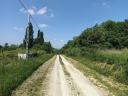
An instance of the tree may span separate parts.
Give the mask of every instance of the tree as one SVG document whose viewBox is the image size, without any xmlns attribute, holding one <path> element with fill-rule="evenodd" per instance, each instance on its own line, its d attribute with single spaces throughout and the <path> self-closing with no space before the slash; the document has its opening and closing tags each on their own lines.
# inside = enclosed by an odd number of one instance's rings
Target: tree
<svg viewBox="0 0 128 96">
<path fill-rule="evenodd" d="M 53 51 L 53 49 L 50 42 L 45 42 L 43 46 L 43 49 L 48 53 L 52 53 Z"/>
<path fill-rule="evenodd" d="M 38 32 L 37 37 L 34 41 L 34 45 L 35 44 L 43 45 L 44 43 L 43 31 L 42 33 L 39 29 Z"/>
<path fill-rule="evenodd" d="M 94 48 L 92 49 L 97 48 L 103 49 L 112 48 L 119 49 L 124 48 L 128 48 L 128 20 L 126 19 L 125 21 L 119 22 L 115 22 L 111 20 L 109 20 L 98 25 L 97 23 L 94 27 L 88 28 L 81 33 L 76 39 L 76 37 L 72 40 L 70 41 L 66 44 L 64 46 L 61 51 L 66 53 L 70 52 L 74 53 L 72 51 L 73 48 L 80 48 L 78 49 L 85 48 Z"/>
<path fill-rule="evenodd" d="M 4 48 L 2 47 L 4 46 L 0 45 L 0 49 Z"/>
<path fill-rule="evenodd" d="M 33 47 L 33 42 L 34 40 L 33 40 L 33 33 L 35 32 L 33 31 L 33 26 L 31 22 L 30 23 L 29 22 L 27 28 L 26 28 L 25 39 L 23 40 L 23 46 L 26 47 L 26 43 L 27 43 L 27 38 L 29 42 L 28 42 L 28 47 L 31 48 Z M 28 37 L 27 37 L 27 34 L 28 34 Z M 29 38 L 28 38 L 29 37 Z"/>
<path fill-rule="evenodd" d="M 9 46 L 8 43 L 5 43 L 4 45 L 4 49 L 7 50 L 8 50 Z"/>
<path fill-rule="evenodd" d="M 9 47 L 9 50 L 15 50 L 19 47 L 17 45 L 13 44 L 12 43 Z"/>
</svg>

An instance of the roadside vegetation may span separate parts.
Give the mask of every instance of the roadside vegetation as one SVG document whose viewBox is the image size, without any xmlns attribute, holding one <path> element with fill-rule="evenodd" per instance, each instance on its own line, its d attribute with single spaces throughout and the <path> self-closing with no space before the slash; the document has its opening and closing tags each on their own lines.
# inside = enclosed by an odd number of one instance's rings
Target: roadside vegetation
<svg viewBox="0 0 128 96">
<path fill-rule="evenodd" d="M 109 77 L 105 75 L 100 73 L 100 71 L 97 71 L 100 65 L 100 69 L 102 64 L 103 65 L 104 63 L 93 61 L 90 59 L 86 57 L 71 57 L 74 59 L 69 58 L 65 56 L 68 61 L 70 62 L 84 74 L 88 77 L 90 81 L 91 81 L 97 86 L 100 88 L 105 90 L 107 92 L 105 93 L 109 95 L 106 96 L 127 96 L 128 94 L 128 86 L 125 84 L 120 83 L 115 80 L 110 76 Z M 104 66 L 101 67 L 104 68 Z M 106 67 L 108 67 L 107 65 Z"/>
<path fill-rule="evenodd" d="M 5 51 L 4 53 L 0 54 L 0 96 L 9 96 L 11 94 L 12 90 L 14 90 L 16 88 L 29 76 L 41 65 L 46 61 L 50 59 L 53 55 L 54 54 L 40 54 L 36 57 L 31 58 L 28 60 L 22 60 L 17 58 L 17 52 L 19 52 L 19 49 L 18 51 L 14 50 L 15 51 Z"/>
<path fill-rule="evenodd" d="M 39 30 L 38 30 L 36 39 L 32 37 L 34 37 L 33 34 L 34 33 L 32 23 L 29 23 L 28 27 L 25 29 L 29 28 L 29 37 L 31 38 L 27 38 L 27 30 L 25 36 L 25 37 L 22 44 L 18 45 L 12 44 L 13 45 L 9 45 L 8 42 L 1 46 L 0 44 L 0 96 L 10 96 L 12 91 L 14 90 L 25 80 L 41 65 L 48 60 L 54 55 L 54 50 L 50 42 L 46 42 L 44 41 L 43 32 L 42 32 Z M 18 53 L 22 53 L 25 54 L 26 52 L 26 45 L 27 39 L 29 39 L 28 48 L 29 48 L 29 52 L 32 53 L 33 56 L 30 58 L 25 60 L 19 59 L 18 58 Z"/>
<path fill-rule="evenodd" d="M 123 21 L 121 22 L 117 22 L 110 20 L 107 21 L 102 23 L 98 25 L 97 23 L 93 28 L 88 28 L 81 33 L 80 36 L 74 37 L 72 41 L 71 39 L 60 51 L 62 51 L 60 52 L 75 59 L 79 61 L 85 65 L 86 66 L 107 77 L 109 77 L 118 82 L 124 84 L 128 86 L 128 45 L 128 20 Z M 88 61 L 92 61 L 89 63 L 84 63 Z M 125 95 L 118 95 L 121 96 L 127 96 Z M 91 62 L 95 62 L 96 63 L 91 63 Z"/>
<path fill-rule="evenodd" d="M 98 72 L 107 76 L 112 76 L 113 78 L 114 79 L 118 81 L 119 82 L 123 83 L 128 84 L 128 51 L 127 49 L 121 50 L 99 50 L 89 49 L 84 51 L 85 53 L 84 57 L 88 58 L 93 61 L 98 61 L 98 63 L 94 65 L 95 64 L 91 65 L 93 64 L 87 65 L 90 67 L 98 71 Z M 81 55 L 80 57 L 82 57 Z"/>
</svg>

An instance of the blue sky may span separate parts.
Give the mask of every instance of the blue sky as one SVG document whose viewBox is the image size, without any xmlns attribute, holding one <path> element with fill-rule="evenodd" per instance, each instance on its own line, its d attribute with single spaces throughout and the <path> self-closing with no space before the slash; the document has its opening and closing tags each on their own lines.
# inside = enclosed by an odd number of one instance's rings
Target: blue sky
<svg viewBox="0 0 128 96">
<path fill-rule="evenodd" d="M 22 0 L 26 5 L 27 6 L 29 11 L 32 15 L 40 27 L 41 31 L 45 32 L 44 33 L 44 36 L 46 41 L 51 41 L 53 46 L 57 48 L 61 48 L 67 41 L 71 39 L 75 36 L 79 35 L 82 31 L 88 27 L 94 26 L 96 23 L 100 23 L 109 19 L 111 19 L 117 21 L 123 21 L 124 19 L 128 19 L 128 11 L 127 13 L 128 5 L 128 0 Z M 17 44 L 21 43 L 24 37 L 25 31 L 25 29 L 27 25 L 27 17 L 26 12 L 17 0 L 1 0 L 0 7 L 0 13 L 1 11 L 0 18 L 0 44 L 3 45 L 6 41 L 10 44 L 14 43 Z M 38 30 L 35 24 L 33 22 L 34 30 L 34 37 L 36 37 L 37 31 Z"/>
</svg>

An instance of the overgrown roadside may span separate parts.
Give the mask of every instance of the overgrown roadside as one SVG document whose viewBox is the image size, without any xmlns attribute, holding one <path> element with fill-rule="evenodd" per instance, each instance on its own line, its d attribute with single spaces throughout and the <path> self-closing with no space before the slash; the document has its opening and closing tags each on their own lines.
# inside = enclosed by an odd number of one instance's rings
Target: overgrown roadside
<svg viewBox="0 0 128 96">
<path fill-rule="evenodd" d="M 20 85 L 37 69 L 45 62 L 51 58 L 52 56 L 53 58 L 53 54 L 40 54 L 39 56 L 31 58 L 28 60 L 23 60 L 16 58 L 12 58 L 8 57 L 1 60 L 0 63 L 0 96 L 10 96 L 12 91 L 14 90 Z"/>
<path fill-rule="evenodd" d="M 24 82 L 21 86 L 19 86 L 14 92 L 13 90 L 12 96 L 41 96 L 39 95 L 43 96 L 43 95 L 45 92 L 45 90 L 41 90 L 43 85 L 45 88 L 45 82 L 44 81 L 48 72 L 50 67 L 52 67 L 53 64 L 55 60 L 56 56 L 53 57 L 53 58 L 49 60 L 41 66 L 40 67 L 40 68 L 36 70 L 38 71 L 36 71 L 25 81 Z"/>
<path fill-rule="evenodd" d="M 72 59 L 65 56 L 68 61 L 69 61 L 77 67 L 75 68 L 77 68 L 87 76 L 93 83 L 101 88 L 106 89 L 104 90 L 108 91 L 109 95 L 107 96 L 128 96 L 128 86 L 117 82 L 111 78 L 109 78 L 100 74 L 96 71 L 92 69 L 91 69 L 85 65 L 87 64 L 91 64 L 91 63 L 95 64 L 97 62 L 92 62 L 92 61 L 86 58 L 85 57 L 85 62 L 81 62 L 80 58 L 78 59 L 75 58 Z M 76 59 L 76 60 L 74 60 L 75 59 Z M 77 61 L 76 61 L 77 60 L 79 60 Z M 79 63 L 80 62 L 82 63 Z"/>
</svg>

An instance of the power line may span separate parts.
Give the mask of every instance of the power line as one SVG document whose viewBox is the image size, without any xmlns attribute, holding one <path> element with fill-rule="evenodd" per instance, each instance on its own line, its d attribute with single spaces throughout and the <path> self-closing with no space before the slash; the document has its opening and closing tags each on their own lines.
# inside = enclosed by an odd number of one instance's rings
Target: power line
<svg viewBox="0 0 128 96">
<path fill-rule="evenodd" d="M 39 31 L 39 29 L 40 29 L 36 21 L 32 16 L 30 12 L 29 12 L 27 7 L 25 5 L 22 0 L 18 0 L 19 2 L 23 7 L 26 11 L 27 13 L 31 18 L 35 24 Z"/>
</svg>

